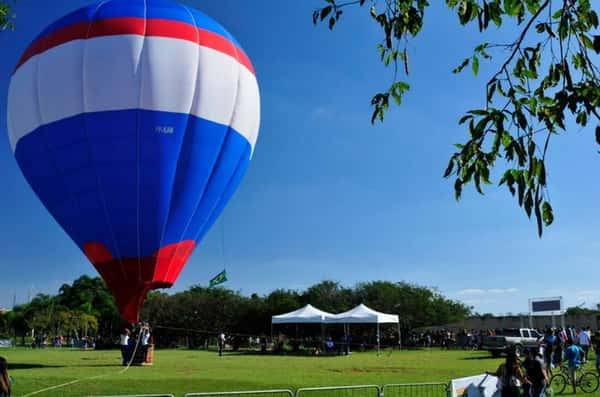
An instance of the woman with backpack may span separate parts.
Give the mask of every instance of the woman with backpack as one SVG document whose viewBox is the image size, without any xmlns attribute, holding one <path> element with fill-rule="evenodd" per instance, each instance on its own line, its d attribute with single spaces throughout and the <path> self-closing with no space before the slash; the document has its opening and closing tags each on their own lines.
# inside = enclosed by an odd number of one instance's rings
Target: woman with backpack
<svg viewBox="0 0 600 397">
<path fill-rule="evenodd" d="M 506 361 L 499 366 L 495 373 L 487 373 L 490 375 L 498 376 L 501 393 L 501 397 L 520 397 L 520 386 L 526 382 L 526 380 L 521 369 L 518 359 L 514 351 L 511 351 L 507 353 Z"/>
</svg>

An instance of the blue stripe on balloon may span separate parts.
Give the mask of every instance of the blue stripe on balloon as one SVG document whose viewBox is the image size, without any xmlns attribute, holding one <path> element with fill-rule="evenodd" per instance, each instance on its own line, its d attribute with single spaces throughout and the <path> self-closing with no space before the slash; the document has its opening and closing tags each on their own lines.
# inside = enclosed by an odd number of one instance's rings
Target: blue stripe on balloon
<svg viewBox="0 0 600 397">
<path fill-rule="evenodd" d="M 80 247 L 88 241 L 100 242 L 110 249 L 114 256 L 123 258 L 152 255 L 162 246 L 186 239 L 198 240 L 214 221 L 239 183 L 250 157 L 250 145 L 243 136 L 229 127 L 186 114 L 139 110 L 127 110 L 83 114 L 42 126 L 18 141 L 15 156 L 26 178 L 51 214 Z"/>
</svg>

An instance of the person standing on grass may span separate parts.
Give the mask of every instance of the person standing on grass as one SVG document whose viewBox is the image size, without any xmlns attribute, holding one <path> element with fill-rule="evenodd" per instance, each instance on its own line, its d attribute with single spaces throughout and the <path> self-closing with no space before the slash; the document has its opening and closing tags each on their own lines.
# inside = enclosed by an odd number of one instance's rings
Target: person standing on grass
<svg viewBox="0 0 600 397">
<path fill-rule="evenodd" d="M 486 372 L 486 374 L 498 377 L 501 390 L 501 397 L 520 397 L 520 385 L 525 383 L 526 380 L 523 374 L 517 357 L 514 351 L 509 351 L 507 354 L 506 361 L 499 366 L 495 372 Z"/>
<path fill-rule="evenodd" d="M 537 349 L 528 349 L 526 352 L 526 358 L 522 364 L 525 371 L 526 379 L 525 388 L 524 386 L 526 396 L 535 397 L 540 397 L 543 393 L 548 383 L 549 378 L 546 371 L 544 371 L 542 360 L 539 360 Z"/>
<path fill-rule="evenodd" d="M 130 330 L 126 327 L 121 334 L 119 343 L 120 345 L 122 356 L 122 361 L 123 365 L 127 365 L 129 353 L 129 348 Z"/>
<path fill-rule="evenodd" d="M 596 360 L 595 365 L 596 363 L 596 369 L 600 377 L 600 331 L 596 331 L 594 341 L 594 350 L 596 354 Z"/>
<path fill-rule="evenodd" d="M 573 394 L 577 393 L 576 392 L 576 371 L 582 364 L 584 352 L 578 345 L 574 344 L 569 340 L 567 343 L 567 347 L 565 351 L 565 358 L 568 362 L 568 370 L 570 379 L 573 389 Z"/>
<path fill-rule="evenodd" d="M 223 355 L 223 351 L 225 347 L 225 334 L 222 332 L 220 332 L 218 336 L 218 352 L 219 356 L 221 356 Z"/>
<path fill-rule="evenodd" d="M 542 342 L 544 346 L 543 355 L 544 366 L 547 376 L 551 376 L 552 369 L 553 363 L 553 355 L 555 347 L 558 343 L 558 338 L 554 334 L 554 332 L 551 328 L 547 328 L 545 332 L 544 338 Z"/>
<path fill-rule="evenodd" d="M 583 362 L 587 362 L 588 360 L 588 354 L 590 347 L 591 341 L 590 337 L 583 327 L 579 332 L 578 337 L 579 344 L 584 353 Z"/>
<path fill-rule="evenodd" d="M 8 364 L 5 358 L 0 356 L 0 397 L 10 397 L 11 393 L 12 380 L 8 373 Z"/>
</svg>

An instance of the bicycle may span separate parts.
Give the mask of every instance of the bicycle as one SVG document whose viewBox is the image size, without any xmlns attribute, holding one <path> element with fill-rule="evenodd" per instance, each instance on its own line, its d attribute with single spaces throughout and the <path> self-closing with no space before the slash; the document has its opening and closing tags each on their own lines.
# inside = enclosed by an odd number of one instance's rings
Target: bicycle
<svg viewBox="0 0 600 397">
<path fill-rule="evenodd" d="M 576 371 L 576 387 L 578 387 L 585 393 L 592 393 L 596 391 L 600 385 L 600 380 L 597 374 L 593 372 L 584 371 L 583 366 L 579 366 Z M 570 383 L 571 379 L 567 365 L 561 365 L 558 373 L 553 374 L 550 380 L 550 388 L 552 394 L 561 394 Z"/>
</svg>

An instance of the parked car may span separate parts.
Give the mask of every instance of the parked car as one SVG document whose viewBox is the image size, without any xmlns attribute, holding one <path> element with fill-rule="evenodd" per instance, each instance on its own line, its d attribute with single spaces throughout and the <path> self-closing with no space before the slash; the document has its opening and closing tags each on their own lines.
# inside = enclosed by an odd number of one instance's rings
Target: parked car
<svg viewBox="0 0 600 397">
<path fill-rule="evenodd" d="M 493 357 L 499 357 L 502 353 L 513 349 L 518 356 L 521 355 L 525 348 L 537 348 L 543 337 L 544 336 L 535 329 L 523 328 L 518 329 L 512 328 L 510 329 L 505 329 L 497 330 L 495 336 L 485 336 L 482 341 L 482 349 L 490 352 Z"/>
</svg>

